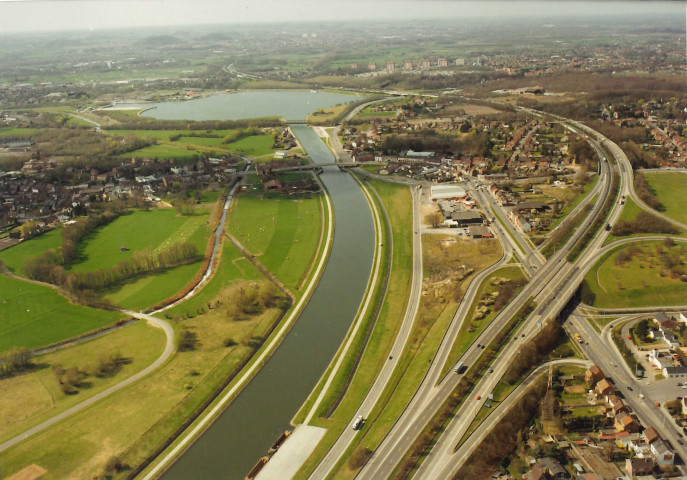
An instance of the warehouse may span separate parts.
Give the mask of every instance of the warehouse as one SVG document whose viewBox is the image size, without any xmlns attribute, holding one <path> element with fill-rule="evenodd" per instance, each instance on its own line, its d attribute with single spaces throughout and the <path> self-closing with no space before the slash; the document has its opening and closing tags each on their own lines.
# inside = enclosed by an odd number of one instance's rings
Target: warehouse
<svg viewBox="0 0 687 480">
<path fill-rule="evenodd" d="M 431 188 L 431 201 L 450 200 L 459 200 L 464 198 L 467 196 L 464 189 L 456 185 L 451 184 L 449 185 L 433 185 Z"/>
</svg>

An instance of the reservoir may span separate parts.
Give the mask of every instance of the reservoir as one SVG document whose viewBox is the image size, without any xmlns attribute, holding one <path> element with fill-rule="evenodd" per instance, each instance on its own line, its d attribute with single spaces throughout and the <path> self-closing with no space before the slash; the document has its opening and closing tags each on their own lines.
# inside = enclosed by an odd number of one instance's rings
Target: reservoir
<svg viewBox="0 0 687 480">
<path fill-rule="evenodd" d="M 325 167 L 320 177 L 332 200 L 335 223 L 335 233 L 330 257 L 320 281 L 302 314 L 277 350 L 254 378 L 215 422 L 163 476 L 164 480 L 186 480 L 196 478 L 241 480 L 283 431 L 290 428 L 289 423 L 316 384 L 330 362 L 351 325 L 362 299 L 371 271 L 375 244 L 373 221 L 369 207 L 360 188 L 350 175 L 334 167 Z M 292 130 L 315 163 L 334 163 L 333 156 L 313 130 L 305 125 L 293 125 Z"/>
<path fill-rule="evenodd" d="M 144 104 L 148 109 L 141 115 L 166 120 L 232 120 L 267 117 L 280 117 L 289 120 L 299 120 L 304 119 L 311 113 L 320 109 L 359 100 L 359 96 L 338 93 L 307 91 L 248 91 L 243 92 L 220 94 L 191 100 Z"/>
</svg>

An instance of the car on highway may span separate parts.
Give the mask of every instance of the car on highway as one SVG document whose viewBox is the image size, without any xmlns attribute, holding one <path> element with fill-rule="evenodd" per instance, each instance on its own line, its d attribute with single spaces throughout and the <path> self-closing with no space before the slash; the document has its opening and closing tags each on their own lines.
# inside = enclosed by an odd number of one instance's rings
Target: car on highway
<svg viewBox="0 0 687 480">
<path fill-rule="evenodd" d="M 481 400 L 481 395 L 477 395 L 476 398 L 477 401 Z"/>
<path fill-rule="evenodd" d="M 629 391 L 633 391 L 632 387 L 628 386 L 627 388 Z"/>
<path fill-rule="evenodd" d="M 354 421 L 352 425 L 353 430 L 359 430 L 363 425 L 365 421 L 364 417 L 361 415 L 359 415 Z"/>
<path fill-rule="evenodd" d="M 641 399 L 644 399 L 645 398 L 644 394 L 641 393 L 637 396 Z"/>
</svg>

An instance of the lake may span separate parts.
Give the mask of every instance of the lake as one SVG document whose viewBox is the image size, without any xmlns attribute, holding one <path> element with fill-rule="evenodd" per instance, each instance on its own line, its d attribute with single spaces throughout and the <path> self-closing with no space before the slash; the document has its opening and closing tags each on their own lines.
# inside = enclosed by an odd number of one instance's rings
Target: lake
<svg viewBox="0 0 687 480">
<path fill-rule="evenodd" d="M 149 110 L 144 111 L 141 115 L 164 120 L 234 120 L 267 117 L 282 117 L 287 120 L 294 121 L 305 119 L 309 114 L 321 108 L 325 108 L 340 104 L 356 101 L 363 98 L 355 95 L 324 92 L 293 90 L 284 91 L 253 91 L 219 94 L 191 100 L 148 104 Z"/>
</svg>

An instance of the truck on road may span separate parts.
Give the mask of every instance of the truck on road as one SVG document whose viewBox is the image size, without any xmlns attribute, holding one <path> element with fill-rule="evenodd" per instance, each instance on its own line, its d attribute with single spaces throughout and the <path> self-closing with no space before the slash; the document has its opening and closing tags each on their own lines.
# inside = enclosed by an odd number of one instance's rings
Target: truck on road
<svg viewBox="0 0 687 480">
<path fill-rule="evenodd" d="M 574 336 L 575 340 L 579 343 L 583 343 L 583 341 L 581 337 L 578 333 L 575 333 Z"/>
</svg>

